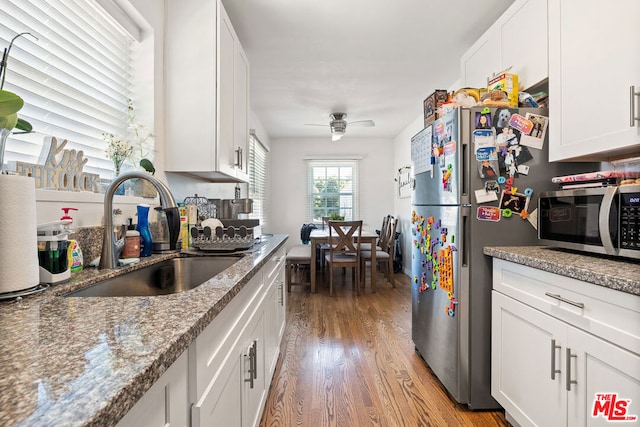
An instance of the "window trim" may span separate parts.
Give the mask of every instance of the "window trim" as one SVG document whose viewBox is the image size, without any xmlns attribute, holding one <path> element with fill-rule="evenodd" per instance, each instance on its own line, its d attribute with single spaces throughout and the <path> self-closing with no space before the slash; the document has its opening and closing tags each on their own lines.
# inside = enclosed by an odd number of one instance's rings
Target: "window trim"
<svg viewBox="0 0 640 427">
<path fill-rule="evenodd" d="M 305 214 L 307 223 L 313 222 L 320 224 L 322 220 L 314 218 L 314 177 L 313 172 L 316 167 L 352 167 L 352 177 L 353 181 L 351 195 L 351 212 L 354 220 L 359 219 L 359 200 L 360 196 L 359 185 L 359 159 L 353 157 L 357 156 L 351 156 L 347 158 L 343 157 L 333 157 L 329 156 L 321 157 L 304 157 L 307 164 L 307 179 L 306 202 Z"/>
<path fill-rule="evenodd" d="M 249 150 L 248 169 L 249 175 L 248 192 L 249 196 L 253 201 L 253 212 L 249 215 L 251 219 L 256 219 L 260 220 L 260 225 L 264 228 L 268 223 L 268 218 L 269 182 L 270 178 L 269 163 L 269 149 L 266 145 L 262 143 L 253 130 L 249 131 Z M 260 170 L 256 170 L 256 162 L 259 162 Z M 255 180 L 262 178 L 262 182 L 259 183 Z"/>
</svg>

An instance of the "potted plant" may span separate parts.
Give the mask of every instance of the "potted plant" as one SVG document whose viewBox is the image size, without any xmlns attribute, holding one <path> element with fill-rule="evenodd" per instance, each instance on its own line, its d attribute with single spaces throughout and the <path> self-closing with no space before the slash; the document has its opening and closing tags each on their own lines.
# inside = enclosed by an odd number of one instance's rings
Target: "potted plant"
<svg viewBox="0 0 640 427">
<path fill-rule="evenodd" d="M 128 99 L 128 128 L 126 137 L 116 136 L 110 133 L 103 133 L 103 139 L 108 142 L 106 154 L 114 163 L 115 172 L 117 176 L 126 161 L 134 168 L 138 166 L 151 175 L 155 174 L 155 167 L 149 157 L 152 151 L 152 146 L 149 140 L 154 136 L 146 130 L 145 126 L 136 121 L 133 104 L 132 100 Z M 145 180 L 133 179 L 126 182 L 127 188 L 131 190 L 134 196 L 153 198 L 157 193 L 154 186 Z"/>
<path fill-rule="evenodd" d="M 8 47 L 4 49 L 0 65 L 0 171 L 2 170 L 4 162 L 4 154 L 6 141 L 14 128 L 20 131 L 15 133 L 27 133 L 32 131 L 32 127 L 30 123 L 23 119 L 19 118 L 17 113 L 21 110 L 24 105 L 24 100 L 19 96 L 12 92 L 4 90 L 4 86 L 9 57 L 11 49 L 16 39 L 24 35 L 29 35 L 33 37 L 37 40 L 37 38 L 30 33 L 26 32 L 17 35 L 12 39 Z"/>
</svg>

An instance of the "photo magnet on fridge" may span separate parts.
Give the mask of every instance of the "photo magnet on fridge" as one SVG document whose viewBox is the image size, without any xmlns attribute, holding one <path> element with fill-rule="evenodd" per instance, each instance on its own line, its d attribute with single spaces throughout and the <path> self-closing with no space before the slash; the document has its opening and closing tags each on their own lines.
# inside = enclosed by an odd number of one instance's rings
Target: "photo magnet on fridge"
<svg viewBox="0 0 640 427">
<path fill-rule="evenodd" d="M 503 191 L 500 199 L 499 208 L 503 210 L 508 209 L 515 213 L 519 213 L 527 209 L 530 198 L 525 195 L 526 194 L 516 193 L 512 194 L 511 192 L 507 191 Z"/>
<path fill-rule="evenodd" d="M 543 148 L 545 138 L 548 125 L 549 118 L 545 116 L 538 115 L 530 113 L 526 113 L 526 118 L 531 121 L 533 125 L 532 130 L 527 134 L 523 134 L 521 140 L 521 144 L 532 148 L 541 149 Z"/>
<path fill-rule="evenodd" d="M 491 202 L 496 201 L 498 200 L 497 193 L 494 191 L 488 191 L 485 189 L 474 190 L 475 198 L 476 196 L 476 201 L 478 204 Z"/>
<path fill-rule="evenodd" d="M 492 127 L 492 122 L 490 112 L 485 113 L 481 112 L 476 112 L 475 123 L 475 128 L 478 129 L 491 129 Z"/>
<path fill-rule="evenodd" d="M 483 161 L 478 161 L 478 163 L 480 178 L 485 179 L 497 179 L 499 169 L 499 165 L 497 160 L 481 160 Z"/>
</svg>

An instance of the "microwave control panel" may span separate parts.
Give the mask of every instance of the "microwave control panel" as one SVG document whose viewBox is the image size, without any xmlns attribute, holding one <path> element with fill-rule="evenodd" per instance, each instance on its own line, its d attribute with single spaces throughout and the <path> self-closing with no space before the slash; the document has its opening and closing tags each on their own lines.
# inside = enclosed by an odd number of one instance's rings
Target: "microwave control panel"
<svg viewBox="0 0 640 427">
<path fill-rule="evenodd" d="M 634 193 L 624 193 L 620 194 L 621 198 L 620 215 L 620 248 L 625 249 L 640 250 L 640 193 L 632 192 Z"/>
</svg>

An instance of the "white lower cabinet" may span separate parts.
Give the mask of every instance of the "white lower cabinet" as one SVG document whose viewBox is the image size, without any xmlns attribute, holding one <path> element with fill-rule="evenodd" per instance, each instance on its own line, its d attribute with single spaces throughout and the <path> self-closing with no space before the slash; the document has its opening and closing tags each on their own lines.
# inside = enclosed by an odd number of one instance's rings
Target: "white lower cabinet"
<svg viewBox="0 0 640 427">
<path fill-rule="evenodd" d="M 220 426 L 231 427 L 253 427 L 259 424 L 278 356 L 280 344 L 284 332 L 286 303 L 284 288 L 284 248 L 280 248 L 271 258 L 200 334 L 187 350 L 179 357 L 121 421 L 117 426 L 202 427 Z"/>
<path fill-rule="evenodd" d="M 241 425 L 244 427 L 255 426 L 259 424 L 269 385 L 271 378 L 268 374 L 265 368 L 265 310 L 268 303 L 266 297 L 263 301 L 263 306 L 261 310 L 257 311 L 247 328 L 246 332 L 243 336 L 243 350 L 241 356 L 242 373 L 241 378 L 243 389 L 241 404 L 242 404 L 242 421 Z"/>
<path fill-rule="evenodd" d="M 189 427 L 189 405 L 187 395 L 187 367 L 188 361 L 187 352 L 184 352 L 121 420 L 116 427 L 138 427 L 142 426 L 163 427 Z"/>
<path fill-rule="evenodd" d="M 283 276 L 284 249 L 280 249 L 258 273 L 198 337 L 190 349 L 190 376 L 193 380 L 190 387 L 193 403 L 191 414 L 193 427 L 205 427 L 217 425 L 245 427 L 255 426 L 259 424 L 279 352 L 281 333 L 284 329 L 284 316 L 280 314 L 284 309 L 284 299 L 277 297 L 282 286 L 276 278 Z"/>
<path fill-rule="evenodd" d="M 283 247 L 277 253 L 273 255 L 265 269 L 265 283 L 270 283 L 267 293 L 267 303 L 270 308 L 266 314 L 265 323 L 265 342 L 267 358 L 265 362 L 267 371 L 271 377 L 275 370 L 279 354 L 279 346 L 284 334 L 285 324 L 286 300 L 286 293 L 284 290 L 284 266 L 286 253 Z"/>
<path fill-rule="evenodd" d="M 591 426 L 610 425 L 613 416 L 621 416 L 622 412 L 607 409 L 612 395 L 619 401 L 630 399 L 630 403 L 624 412 L 624 416 L 640 416 L 640 297 L 504 261 L 494 259 L 494 289 L 492 293 L 492 395 L 520 426 Z M 608 400 L 604 398 L 596 405 L 599 395 L 609 395 Z"/>
</svg>

